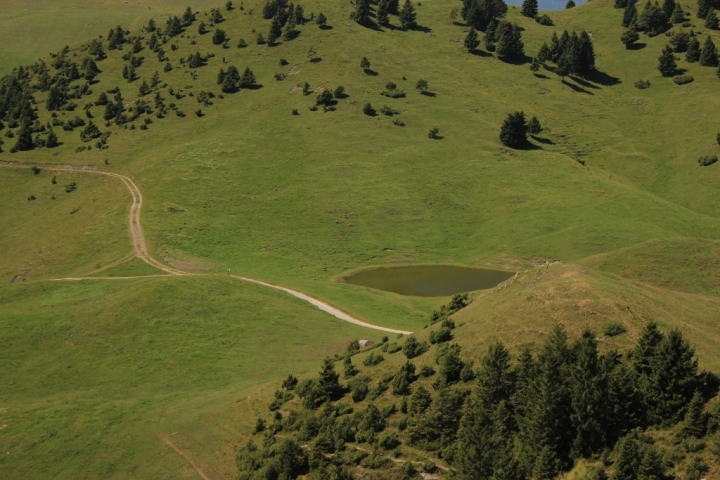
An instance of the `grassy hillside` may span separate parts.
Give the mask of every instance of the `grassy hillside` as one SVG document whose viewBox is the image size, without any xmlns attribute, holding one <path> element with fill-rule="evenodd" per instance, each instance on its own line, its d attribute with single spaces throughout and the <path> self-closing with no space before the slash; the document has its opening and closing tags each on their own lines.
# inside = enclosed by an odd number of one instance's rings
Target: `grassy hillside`
<svg viewBox="0 0 720 480">
<path fill-rule="evenodd" d="M 128 478 L 192 478 L 197 473 L 159 437 L 167 434 L 214 479 L 234 469 L 233 445 L 239 435 L 251 427 L 251 411 L 267 403 L 264 399 L 274 391 L 274 380 L 291 372 L 314 370 L 324 356 L 343 351 L 349 338 L 379 339 L 379 335 L 344 322 L 339 322 L 296 299 L 274 291 L 224 278 L 174 278 L 111 281 L 49 282 L 3 286 L 1 293 L 0 341 L 5 372 L 0 380 L 2 426 L 0 441 L 4 453 L 0 459 L 0 471 L 5 478 Z M 253 407 L 256 396 L 264 398 L 262 403 Z"/>
<path fill-rule="evenodd" d="M 522 274 L 508 286 L 483 293 L 456 317 L 466 325 L 456 332 L 465 352 L 477 359 L 491 339 L 502 338 L 513 348 L 538 344 L 550 325 L 560 320 L 574 335 L 587 325 L 598 331 L 609 321 L 622 321 L 630 333 L 606 344 L 627 346 L 649 319 L 680 328 L 697 346 L 702 366 L 717 370 L 718 278 L 713 269 L 720 252 L 720 203 L 715 192 L 720 166 L 698 167 L 697 157 L 718 154 L 718 80 L 715 69 L 677 61 L 696 81 L 682 87 L 659 75 L 655 63 L 668 38 L 643 36 L 638 50 L 627 50 L 620 42 L 622 13 L 608 0 L 595 0 L 571 10 L 549 13 L 556 25 L 545 28 L 511 7 L 507 19 L 520 25 L 528 61 L 554 32 L 587 30 L 592 36 L 598 72 L 586 79 L 560 79 L 548 69 L 533 75 L 528 63 L 506 64 L 487 52 L 471 55 L 461 46 L 468 28 L 452 23 L 447 14 L 458 2 L 426 0 L 416 8 L 421 29 L 364 28 L 347 19 L 354 7 L 348 2 L 302 1 L 306 17 L 323 12 L 332 28 L 321 29 L 311 21 L 299 27 L 299 37 L 271 47 L 255 43 L 258 32 L 266 36 L 271 22 L 261 17 L 262 2 L 253 0 L 226 12 L 222 2 L 194 2 L 198 20 L 162 46 L 169 60 L 158 60 L 141 28 L 152 17 L 163 30 L 169 14 L 181 14 L 186 4 L 176 2 L 11 2 L 0 14 L 0 73 L 28 63 L 70 44 L 69 61 L 82 62 L 88 42 L 118 23 L 142 40 L 144 60 L 131 83 L 121 75 L 131 46 L 107 51 L 91 93 L 75 100 L 76 110 L 56 113 L 61 122 L 78 116 L 111 133 L 106 150 L 80 140 L 80 131 L 54 127 L 62 146 L 10 153 L 19 127 L 4 126 L 1 161 L 39 163 L 41 173 L 0 167 L 0 285 L 4 360 L 28 370 L 2 379 L 7 385 L 0 398 L 0 444 L 12 454 L 0 460 L 0 470 L 19 476 L 83 478 L 98 470 L 114 477 L 192 477 L 196 473 L 157 436 L 178 431 L 177 440 L 211 477 L 234 474 L 233 441 L 245 436 L 256 415 L 242 400 L 261 389 L 260 409 L 289 369 L 308 376 L 324 356 L 341 350 L 350 339 L 378 335 L 340 322 L 287 296 L 218 277 L 200 277 L 54 283 L 53 278 L 85 275 L 140 276 L 158 273 L 131 256 L 126 220 L 130 196 L 119 181 L 83 173 L 53 173 L 51 165 L 86 165 L 132 177 L 145 196 L 142 218 L 152 253 L 170 266 L 197 273 L 233 273 L 291 287 L 331 302 L 364 321 L 420 332 L 432 310 L 448 300 L 405 297 L 333 281 L 350 271 L 374 265 L 433 263 L 502 267 Z M 525 150 L 508 149 L 497 140 L 502 119 L 515 109 L 538 117 L 546 130 Z M 118 86 L 127 108 L 146 100 L 154 111 L 126 125 L 105 124 L 98 96 Z M 258 87 L 222 95 L 216 75 L 230 66 L 253 69 Z M 333 112 L 309 111 L 321 90 L 346 89 Z M 201 36 L 197 30 L 209 7 L 220 7 L 225 20 Z M 53 121 L 44 105 L 48 92 L 34 92 L 40 123 Z M 394 116 L 362 114 L 366 102 L 400 112 Z M 191 69 L 180 61 L 197 52 L 207 56 L 207 65 Z M 158 71 L 159 87 L 141 99 L 139 88 Z M 393 81 L 407 96 L 396 100 L 379 94 Z M 153 99 L 157 91 L 171 110 L 158 119 Z M 712 33 L 694 16 L 690 20 L 701 41 Z M 211 41 L 217 27 L 229 36 L 228 49 Z M 183 356 L 162 369 L 146 368 L 179 353 Z M 68 328 L 84 331 L 80 347 L 69 339 Z M 433 95 L 420 95 L 414 85 L 425 78 Z M 201 91 L 214 93 L 209 105 L 198 103 Z M 372 75 L 359 68 L 362 57 L 370 58 Z M 633 83 L 648 79 L 652 87 L 638 91 Z M 430 140 L 427 132 L 439 127 L 442 140 Z M 277 329 L 264 322 L 268 314 L 278 320 Z M 680 2 L 694 15 L 695 2 Z M 564 264 L 537 268 L 556 259 Z M 307 81 L 313 94 L 301 93 Z M 75 181 L 77 191 L 64 192 Z"/>
</svg>

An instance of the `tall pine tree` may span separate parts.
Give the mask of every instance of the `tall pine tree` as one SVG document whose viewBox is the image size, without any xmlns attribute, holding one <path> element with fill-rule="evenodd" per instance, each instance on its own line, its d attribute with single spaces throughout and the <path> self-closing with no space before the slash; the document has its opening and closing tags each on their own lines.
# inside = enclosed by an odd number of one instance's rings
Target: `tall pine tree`
<svg viewBox="0 0 720 480">
<path fill-rule="evenodd" d="M 523 0 L 521 13 L 524 16 L 531 18 L 535 18 L 538 14 L 538 0 Z"/>
</svg>

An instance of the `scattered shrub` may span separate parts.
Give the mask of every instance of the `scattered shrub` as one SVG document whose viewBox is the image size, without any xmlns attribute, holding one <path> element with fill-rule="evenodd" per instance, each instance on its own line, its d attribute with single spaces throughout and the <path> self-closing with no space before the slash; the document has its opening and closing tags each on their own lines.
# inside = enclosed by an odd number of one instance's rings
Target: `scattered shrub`
<svg viewBox="0 0 720 480">
<path fill-rule="evenodd" d="M 652 84 L 648 81 L 650 80 L 640 80 L 636 82 L 635 82 L 634 86 L 638 89 L 643 89 L 650 88 L 648 87 Z"/>
<path fill-rule="evenodd" d="M 363 113 L 369 116 L 374 116 L 376 115 L 376 111 L 375 110 L 370 103 L 366 103 L 363 107 Z"/>
<path fill-rule="evenodd" d="M 384 357 L 380 354 L 375 355 L 375 354 L 376 353 L 372 352 L 371 353 L 368 357 L 363 360 L 363 364 L 366 366 L 373 366 L 377 365 L 383 361 L 384 361 Z"/>
<path fill-rule="evenodd" d="M 405 123 L 399 119 L 394 119 L 392 122 L 394 125 L 404 127 L 405 125 Z"/>
<path fill-rule="evenodd" d="M 32 201 L 36 200 L 36 197 L 34 195 L 30 195 L 28 198 L 28 201 Z"/>
<path fill-rule="evenodd" d="M 545 26 L 553 26 L 553 22 L 551 18 L 546 14 L 544 14 L 539 16 L 535 17 L 535 21 L 539 24 Z"/>
<path fill-rule="evenodd" d="M 75 182 L 71 182 L 71 183 L 66 185 L 65 187 L 65 191 L 66 193 L 70 193 L 76 190 L 77 190 L 77 183 Z"/>
<path fill-rule="evenodd" d="M 345 90 L 344 86 L 340 85 L 335 89 L 335 90 L 333 94 L 336 99 L 340 99 L 345 98 L 348 96 L 345 94 Z"/>
<path fill-rule="evenodd" d="M 438 330 L 430 332 L 429 340 L 431 344 L 436 344 L 446 342 L 453 338 L 450 328 L 443 327 Z"/>
<path fill-rule="evenodd" d="M 419 375 L 420 377 L 425 378 L 429 377 L 435 374 L 435 370 L 430 366 L 428 365 L 424 365 L 420 368 Z"/>
<path fill-rule="evenodd" d="M 299 115 L 299 113 L 297 109 L 292 109 L 292 115 Z"/>
<path fill-rule="evenodd" d="M 626 327 L 620 322 L 610 322 L 603 327 L 603 333 L 607 336 L 612 337 L 620 335 L 627 331 Z"/>
<path fill-rule="evenodd" d="M 428 346 L 426 342 L 419 342 L 415 337 L 411 335 L 406 341 L 403 349 L 406 357 L 410 359 L 420 356 L 428 350 Z"/>
<path fill-rule="evenodd" d="M 437 140 L 441 138 L 439 135 L 439 128 L 435 127 L 428 132 L 428 138 Z"/>
<path fill-rule="evenodd" d="M 705 156 L 698 159 L 698 164 L 701 166 L 708 166 L 713 164 L 717 162 L 719 158 L 715 155 L 713 156 Z"/>
<path fill-rule="evenodd" d="M 690 83 L 694 81 L 694 77 L 687 75 L 678 75 L 680 76 L 675 76 L 673 79 L 674 83 L 678 85 L 682 85 Z"/>
</svg>

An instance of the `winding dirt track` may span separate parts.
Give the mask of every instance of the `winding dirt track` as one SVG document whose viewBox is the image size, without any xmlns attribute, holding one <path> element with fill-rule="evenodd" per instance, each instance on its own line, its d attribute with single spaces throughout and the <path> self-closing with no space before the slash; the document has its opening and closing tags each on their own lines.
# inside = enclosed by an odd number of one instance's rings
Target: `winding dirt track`
<svg viewBox="0 0 720 480">
<path fill-rule="evenodd" d="M 143 204 L 143 197 L 138 187 L 129 177 L 114 173 L 95 170 L 94 167 L 80 166 L 16 163 L 4 161 L 0 161 L 0 167 L 19 168 L 30 168 L 35 166 L 54 171 L 68 171 L 82 173 L 90 173 L 104 175 L 118 179 L 123 182 L 131 193 L 132 201 L 129 212 L 129 234 L 135 255 L 150 265 L 170 275 L 179 276 L 199 276 L 204 275 L 179 270 L 161 263 L 150 255 L 141 223 L 141 212 Z M 247 282 L 256 284 L 282 291 L 302 300 L 341 320 L 368 328 L 385 332 L 399 334 L 411 334 L 412 332 L 383 327 L 364 322 L 337 308 L 325 302 L 298 291 L 246 277 L 230 275 L 230 277 Z M 66 281 L 97 280 L 125 280 L 139 277 L 73 277 L 73 278 L 56 279 Z"/>
</svg>

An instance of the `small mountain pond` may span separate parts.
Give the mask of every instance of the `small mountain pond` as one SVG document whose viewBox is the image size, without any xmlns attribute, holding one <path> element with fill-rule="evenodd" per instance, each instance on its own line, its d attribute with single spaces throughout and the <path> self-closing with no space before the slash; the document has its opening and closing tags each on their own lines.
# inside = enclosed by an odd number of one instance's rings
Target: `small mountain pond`
<svg viewBox="0 0 720 480">
<path fill-rule="evenodd" d="M 488 269 L 441 265 L 420 265 L 416 266 L 382 267 L 362 270 L 350 274 L 339 280 L 343 283 L 358 285 L 409 296 L 432 297 L 445 296 L 472 291 L 491 288 L 512 277 L 515 272 Z"/>
</svg>

